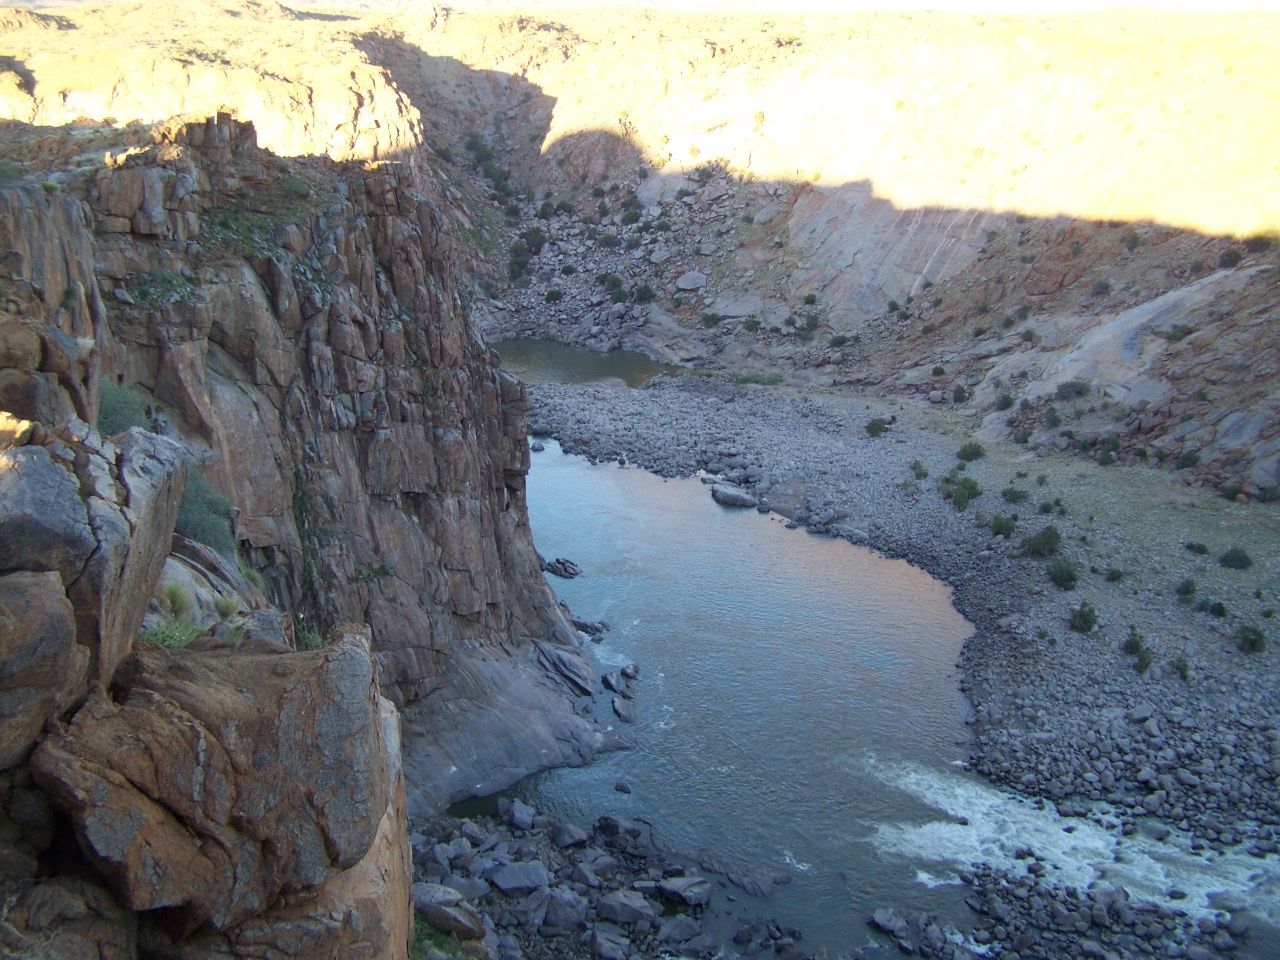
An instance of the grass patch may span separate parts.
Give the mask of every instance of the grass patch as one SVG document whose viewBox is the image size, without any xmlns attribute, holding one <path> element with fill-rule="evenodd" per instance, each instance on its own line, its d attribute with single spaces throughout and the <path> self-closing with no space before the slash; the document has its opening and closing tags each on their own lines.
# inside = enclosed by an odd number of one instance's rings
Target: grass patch
<svg viewBox="0 0 1280 960">
<path fill-rule="evenodd" d="M 921 480 L 925 479 L 930 475 L 928 470 L 919 459 L 911 461 L 910 467 L 916 480 Z"/>
<path fill-rule="evenodd" d="M 979 485 L 971 476 L 960 477 L 954 471 L 939 480 L 939 489 L 944 499 L 950 500 L 957 510 L 964 511 L 971 502 L 983 494 Z"/>
<path fill-rule="evenodd" d="M 965 462 L 971 462 L 976 460 L 985 456 L 985 450 L 979 442 L 971 441 L 962 446 L 957 452 L 958 459 Z"/>
<path fill-rule="evenodd" d="M 1061 545 L 1061 534 L 1054 525 L 1048 525 L 1035 534 L 1024 539 L 1021 545 L 1021 551 L 1024 556 L 1047 558 L 1057 553 Z"/>
<path fill-rule="evenodd" d="M 1221 555 L 1218 561 L 1219 565 L 1228 569 L 1243 570 L 1252 566 L 1253 562 L 1248 553 L 1238 546 L 1234 546 Z"/>
<path fill-rule="evenodd" d="M 1078 583 L 1078 569 L 1075 563 L 1065 556 L 1056 556 L 1049 563 L 1046 568 L 1049 578 L 1054 585 L 1065 591 L 1073 590 Z"/>
<path fill-rule="evenodd" d="M 181 535 L 224 552 L 232 550 L 235 545 L 230 522 L 230 502 L 211 487 L 207 480 L 198 472 L 190 471 L 179 507 L 175 531 Z"/>
<path fill-rule="evenodd" d="M 1078 607 L 1071 608 L 1069 618 L 1069 626 L 1072 631 L 1084 634 L 1090 633 L 1097 624 L 1097 612 L 1087 601 L 1083 601 Z"/>
<path fill-rule="evenodd" d="M 739 375 L 736 379 L 737 384 L 748 385 L 774 386 L 783 382 L 784 378 L 782 374 L 775 372 L 769 372 L 761 373 L 753 372 Z"/>
<path fill-rule="evenodd" d="M 1016 515 L 1003 516 L 997 515 L 991 518 L 991 528 L 993 535 L 999 536 L 1009 539 L 1014 531 L 1017 519 Z"/>
<path fill-rule="evenodd" d="M 1251 625 L 1242 625 L 1237 637 L 1240 650 L 1247 653 L 1260 653 L 1266 649 L 1266 639 L 1261 630 Z"/>
<path fill-rule="evenodd" d="M 142 632 L 140 639 L 173 650 L 182 649 L 191 643 L 203 630 L 199 625 L 188 619 L 180 619 L 170 617 Z"/>
<path fill-rule="evenodd" d="M 1011 504 L 1015 504 L 1023 502 L 1027 500 L 1029 496 L 1029 492 L 1009 486 L 1005 488 L 1001 491 L 1001 495 L 1004 500 Z"/>
<path fill-rule="evenodd" d="M 98 431 L 105 437 L 114 436 L 133 427 L 151 430 L 152 424 L 140 395 L 132 389 L 112 381 L 102 381 L 100 385 L 97 424 Z"/>
<path fill-rule="evenodd" d="M 876 417 L 867 422 L 864 429 L 869 436 L 873 438 L 879 438 L 888 428 L 888 423 L 884 418 Z"/>
</svg>

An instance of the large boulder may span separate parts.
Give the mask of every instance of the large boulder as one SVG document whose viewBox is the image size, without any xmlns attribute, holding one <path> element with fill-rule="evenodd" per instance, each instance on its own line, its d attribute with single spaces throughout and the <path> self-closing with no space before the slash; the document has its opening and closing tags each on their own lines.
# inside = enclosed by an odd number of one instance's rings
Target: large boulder
<svg viewBox="0 0 1280 960">
<path fill-rule="evenodd" d="M 58 572 L 19 572 L 0 577 L 0 771 L 25 759 L 47 721 L 70 706 L 83 689 L 89 650 L 76 644 L 74 613 Z"/>
<path fill-rule="evenodd" d="M 15 889 L 4 905 L 4 924 L 0 934 L 0 949 L 5 957 L 57 958 L 61 960 L 136 960 L 138 935 L 136 919 L 121 907 L 106 890 L 78 878 L 58 876 Z"/>
<path fill-rule="evenodd" d="M 31 760 L 34 777 L 73 822 L 81 846 L 131 910 L 179 908 L 196 922 L 222 930 L 264 912 L 284 890 L 318 886 L 366 857 L 389 805 L 387 748 L 367 635 L 351 633 L 326 650 L 282 655 L 239 655 L 222 651 L 195 653 L 141 645 L 117 673 L 112 697 L 95 696 L 63 731 L 42 741 Z"/>
</svg>

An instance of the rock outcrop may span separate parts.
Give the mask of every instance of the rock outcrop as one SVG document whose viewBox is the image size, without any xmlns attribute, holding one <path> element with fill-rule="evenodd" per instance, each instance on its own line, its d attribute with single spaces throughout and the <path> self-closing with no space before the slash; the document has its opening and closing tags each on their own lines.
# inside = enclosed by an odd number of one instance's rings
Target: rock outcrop
<svg viewBox="0 0 1280 960">
<path fill-rule="evenodd" d="M 466 254 L 452 237 L 452 212 L 423 155 L 360 168 L 319 160 L 287 164 L 256 147 L 254 127 L 225 116 L 158 130 L 151 145 L 109 154 L 107 166 L 50 189 L 22 182 L 0 187 L 0 407 L 0 851 L 13 949 L 56 942 L 66 956 L 403 958 L 412 926 L 406 822 L 410 805 L 429 813 L 460 797 L 497 789 L 542 766 L 587 760 L 603 741 L 591 716 L 595 675 L 540 572 L 524 508 L 524 388 L 501 373 L 467 322 Z M 105 439 L 90 423 L 130 428 Z M 74 827 L 75 843 L 53 829 L 59 821 Z"/>
</svg>

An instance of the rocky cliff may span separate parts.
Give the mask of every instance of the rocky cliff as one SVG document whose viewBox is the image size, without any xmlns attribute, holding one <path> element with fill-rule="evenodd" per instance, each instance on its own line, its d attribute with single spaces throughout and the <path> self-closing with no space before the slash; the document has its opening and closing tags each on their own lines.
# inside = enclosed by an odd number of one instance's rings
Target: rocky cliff
<svg viewBox="0 0 1280 960">
<path fill-rule="evenodd" d="M 435 810 L 455 799 L 500 788 L 539 766 L 586 760 L 601 742 L 589 712 L 595 681 L 540 571 L 524 509 L 524 389 L 501 374 L 467 322 L 467 257 L 454 238 L 449 204 L 424 154 L 366 165 L 281 160 L 256 146 L 254 127 L 226 116 L 171 124 L 111 148 L 111 131 L 94 128 L 106 162 L 37 182 L 19 177 L 0 187 L 0 408 L 4 409 L 0 510 L 2 809 L 7 948 L 72 956 L 403 956 L 409 931 L 406 809 Z M 36 149 L 66 134 L 16 126 Z"/>
</svg>

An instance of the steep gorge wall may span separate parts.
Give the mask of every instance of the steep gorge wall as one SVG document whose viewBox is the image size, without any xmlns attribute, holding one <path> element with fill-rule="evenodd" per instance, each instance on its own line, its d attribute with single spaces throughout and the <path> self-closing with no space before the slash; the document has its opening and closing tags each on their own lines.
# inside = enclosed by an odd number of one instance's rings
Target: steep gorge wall
<svg viewBox="0 0 1280 960">
<path fill-rule="evenodd" d="M 156 131 L 153 146 L 116 150 L 96 172 L 63 172 L 57 190 L 28 182 L 0 186 L 0 408 L 5 409 L 2 601 L 5 607 L 1 842 L 17 946 L 56 941 L 69 956 L 102 948 L 109 957 L 255 955 L 402 957 L 408 931 L 406 805 L 432 811 L 457 798 L 498 788 L 543 765 L 586 760 L 601 743 L 589 710 L 596 683 L 540 571 L 524 508 L 524 390 L 500 372 L 467 321 L 467 256 L 452 234 L 450 206 L 424 155 L 364 166 L 281 160 L 257 148 L 252 126 L 224 116 Z M 251 613 L 172 654 L 136 641 L 162 575 L 175 564 L 189 573 L 218 569 Z M 171 536 L 186 460 L 232 501 L 236 550 L 286 616 L 278 615 L 225 556 Z M 153 429 L 106 441 L 91 429 L 106 380 L 145 402 Z M 103 881 L 86 887 L 64 879 L 84 855 Z M 334 632 L 341 639 L 325 650 L 293 653 L 294 641 Z M 118 942 L 78 921 L 86 904 L 119 933 Z M 83 855 L 55 839 L 61 817 L 73 824 Z M 62 921 L 39 911 L 50 895 L 66 900 Z M 379 691 L 403 710 L 404 763 L 398 717 Z"/>
</svg>

